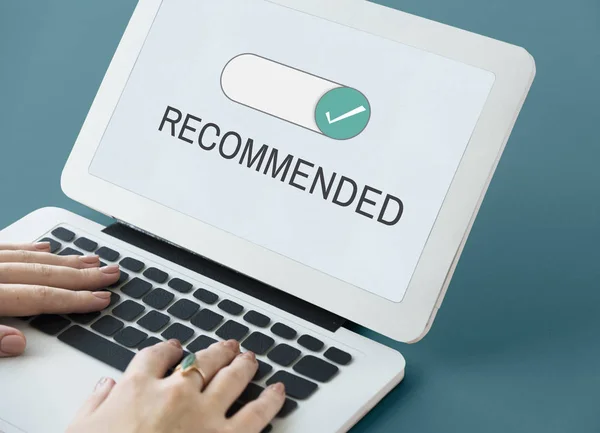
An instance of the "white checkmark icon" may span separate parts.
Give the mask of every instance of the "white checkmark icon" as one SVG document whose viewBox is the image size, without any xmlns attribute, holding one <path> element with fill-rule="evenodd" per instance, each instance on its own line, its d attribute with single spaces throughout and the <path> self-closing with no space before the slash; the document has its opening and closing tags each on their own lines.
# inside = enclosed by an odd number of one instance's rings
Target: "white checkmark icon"
<svg viewBox="0 0 600 433">
<path fill-rule="evenodd" d="M 363 112 L 367 110 L 366 109 L 365 107 L 361 105 L 361 106 L 354 109 L 332 120 L 331 117 L 330 112 L 326 112 L 326 117 L 330 125 L 331 124 L 332 124 L 353 116 L 354 116 Z"/>
</svg>

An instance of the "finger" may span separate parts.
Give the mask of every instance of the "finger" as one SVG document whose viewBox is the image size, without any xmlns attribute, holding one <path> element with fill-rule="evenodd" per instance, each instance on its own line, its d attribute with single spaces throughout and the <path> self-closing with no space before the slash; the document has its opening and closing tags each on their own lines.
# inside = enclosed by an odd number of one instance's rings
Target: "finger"
<svg viewBox="0 0 600 433">
<path fill-rule="evenodd" d="M 81 407 L 75 416 L 75 419 L 84 419 L 90 416 L 106 399 L 115 385 L 115 381 L 111 378 L 103 377 L 97 383 L 92 393 Z"/>
<path fill-rule="evenodd" d="M 252 379 L 258 369 L 258 365 L 254 353 L 250 352 L 246 352 L 239 355 L 232 361 L 230 365 L 220 370 L 206 388 L 204 394 L 218 405 L 220 410 L 224 413 L 242 393 Z"/>
<path fill-rule="evenodd" d="M 201 369 L 204 374 L 204 378 L 199 374 L 188 375 L 184 376 L 180 374 L 174 374 L 168 379 L 193 386 L 198 389 L 204 389 L 217 373 L 224 367 L 230 364 L 235 357 L 239 354 L 239 343 L 235 340 L 227 340 L 229 341 L 215 343 L 203 350 L 196 353 L 196 365 Z"/>
<path fill-rule="evenodd" d="M 24 285 L 0 284 L 0 316 L 10 316 L 15 317 L 35 315 L 49 313 L 59 314 L 78 313 L 85 313 L 102 310 L 107 307 L 110 301 L 111 292 L 105 291 L 96 292 L 86 291 L 73 291 L 46 286 Z"/>
<path fill-rule="evenodd" d="M 94 290 L 106 287 L 114 283 L 118 280 L 120 273 L 118 265 L 112 265 L 100 268 L 74 269 L 69 267 L 32 263 L 0 263 L 0 284 L 14 284 L 41 285 L 55 287 L 59 287 L 72 290 Z"/>
<path fill-rule="evenodd" d="M 0 357 L 10 357 L 17 356 L 23 353 L 25 349 L 26 345 L 26 341 L 25 337 L 19 330 L 6 326 L 0 325 Z"/>
<path fill-rule="evenodd" d="M 130 376 L 140 374 L 144 376 L 148 376 L 158 378 L 163 378 L 169 369 L 173 367 L 181 358 L 182 354 L 182 349 L 181 344 L 177 339 L 173 339 L 166 342 L 159 343 L 149 347 L 145 348 L 136 355 L 130 363 L 126 371 L 126 376 Z"/>
<path fill-rule="evenodd" d="M 80 256 L 61 256 L 37 251 L 21 250 L 0 250 L 0 263 L 33 263 L 69 267 L 77 269 L 81 269 L 93 267 L 99 267 L 100 261 L 98 255 Z"/>
<path fill-rule="evenodd" d="M 31 251 L 50 252 L 51 247 L 49 242 L 37 242 L 39 243 L 25 244 L 12 244 L 0 243 L 0 251 L 5 250 L 24 250 Z"/>
<path fill-rule="evenodd" d="M 281 409 L 285 401 L 285 389 L 282 383 L 276 383 L 266 388 L 257 399 L 247 404 L 232 417 L 228 420 L 232 425 L 231 431 L 242 431 L 250 433 L 259 433 L 269 424 Z"/>
</svg>

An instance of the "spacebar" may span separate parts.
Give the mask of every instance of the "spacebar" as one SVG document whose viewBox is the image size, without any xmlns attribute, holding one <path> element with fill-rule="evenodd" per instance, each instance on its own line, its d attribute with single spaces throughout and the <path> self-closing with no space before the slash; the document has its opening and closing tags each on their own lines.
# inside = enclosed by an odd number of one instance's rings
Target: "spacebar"
<svg viewBox="0 0 600 433">
<path fill-rule="evenodd" d="M 58 339 L 92 357 L 124 372 L 134 355 L 133 352 L 125 348 L 103 338 L 75 324 L 58 336 Z"/>
</svg>

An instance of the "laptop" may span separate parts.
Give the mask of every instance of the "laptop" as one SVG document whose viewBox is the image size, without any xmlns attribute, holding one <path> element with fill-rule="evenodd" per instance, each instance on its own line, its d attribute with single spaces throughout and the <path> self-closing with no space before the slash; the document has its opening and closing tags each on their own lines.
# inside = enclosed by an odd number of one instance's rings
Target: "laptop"
<svg viewBox="0 0 600 433">
<path fill-rule="evenodd" d="M 25 332 L 29 344 L 24 356 L 0 361 L 0 432 L 52 433 L 64 431 L 100 376 L 119 377 L 138 350 L 169 338 L 178 338 L 187 352 L 199 351 L 215 341 L 236 338 L 244 350 L 254 350 L 261 365 L 248 391 L 239 397 L 241 406 L 269 383 L 284 381 L 288 400 L 268 429 L 276 433 L 346 432 L 404 378 L 406 362 L 400 353 L 354 332 L 347 323 L 356 323 L 399 342 L 413 343 L 425 337 L 433 322 L 487 188 L 535 74 L 534 61 L 525 49 L 364 1 L 347 0 L 140 0 L 133 14 L 62 173 L 61 185 L 67 196 L 115 220 L 108 228 L 63 209 L 43 207 L 0 232 L 0 242 L 50 241 L 54 254 L 98 254 L 103 264 L 121 264 L 121 280 L 112 287 L 112 304 L 102 312 L 82 315 L 48 315 L 0 320 Z"/>
</svg>

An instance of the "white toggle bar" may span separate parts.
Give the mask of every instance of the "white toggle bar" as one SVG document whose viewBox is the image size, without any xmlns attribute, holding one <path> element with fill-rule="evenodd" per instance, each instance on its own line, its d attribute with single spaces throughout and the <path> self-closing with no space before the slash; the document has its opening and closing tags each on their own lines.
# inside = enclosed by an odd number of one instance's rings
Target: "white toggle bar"
<svg viewBox="0 0 600 433">
<path fill-rule="evenodd" d="M 229 61 L 223 71 L 221 78 L 222 89 L 226 96 L 236 102 L 314 131 L 321 133 L 315 122 L 315 108 L 321 97 L 330 90 L 344 86 L 253 54 L 242 54 Z"/>
</svg>

